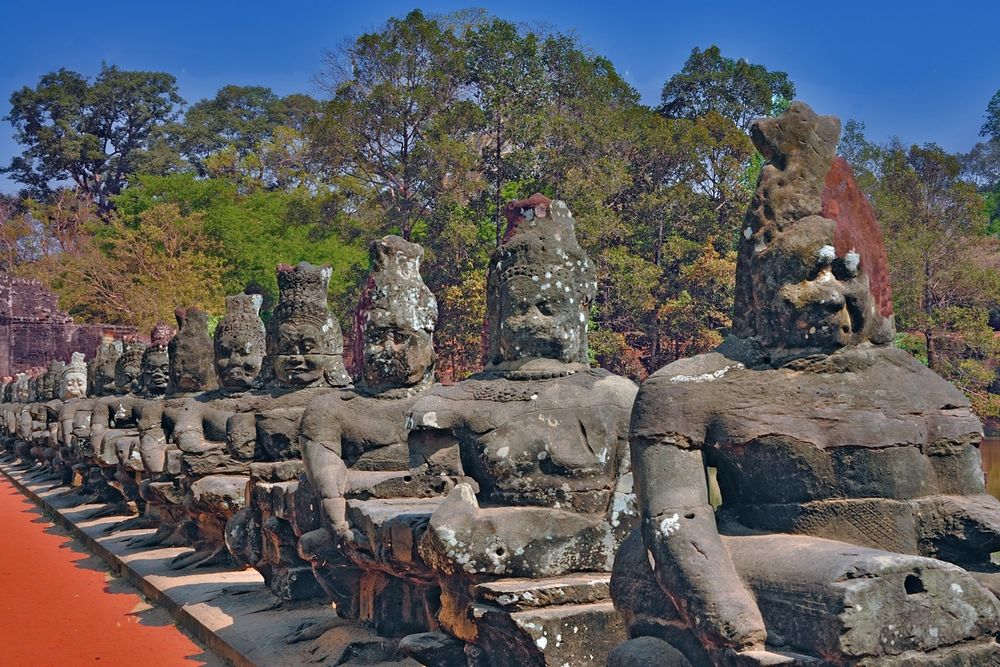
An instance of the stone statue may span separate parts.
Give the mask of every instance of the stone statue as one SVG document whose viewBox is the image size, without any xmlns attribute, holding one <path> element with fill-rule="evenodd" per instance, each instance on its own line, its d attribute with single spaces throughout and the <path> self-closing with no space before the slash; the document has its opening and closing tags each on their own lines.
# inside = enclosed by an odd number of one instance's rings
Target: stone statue
<svg viewBox="0 0 1000 667">
<path fill-rule="evenodd" d="M 123 350 L 122 342 L 106 335 L 102 340 L 95 353 L 94 358 L 88 363 L 88 387 L 89 395 L 93 396 L 112 395 L 115 390 L 115 365 Z"/>
<path fill-rule="evenodd" d="M 508 229 L 491 259 L 487 281 L 488 365 L 483 372 L 455 385 L 437 385 L 418 400 L 411 413 L 410 460 L 415 472 L 438 472 L 472 481 L 459 484 L 433 509 L 427 530 L 416 540 L 421 558 L 436 572 L 442 587 L 437 621 L 449 634 L 471 644 L 471 650 L 504 657 L 495 664 L 579 664 L 584 649 L 598 662 L 625 634 L 607 596 L 607 582 L 617 546 L 630 531 L 636 519 L 627 444 L 629 411 L 637 388 L 630 380 L 588 366 L 587 328 L 590 306 L 596 291 L 596 269 L 576 240 L 572 215 L 565 203 L 539 195 L 507 205 Z M 533 608 L 528 624 L 513 621 L 514 607 L 497 604 L 496 592 L 509 580 L 512 590 L 529 593 L 539 579 L 558 580 L 557 587 L 570 592 L 563 602 L 580 603 L 557 610 Z M 594 640 L 585 647 L 571 638 L 573 626 Z M 591 573 L 587 584 L 574 578 L 579 572 Z M 565 642 L 542 640 L 543 635 L 567 637 Z"/>
<path fill-rule="evenodd" d="M 633 636 L 648 635 L 674 645 L 693 665 L 796 664 L 790 653 L 825 664 L 951 664 L 994 664 L 1000 655 L 996 642 L 1000 605 L 968 572 L 936 558 L 974 569 L 989 568 L 989 553 L 1000 548 L 1000 503 L 985 493 L 978 449 L 982 428 L 962 393 L 905 352 L 890 346 L 894 331 L 886 255 L 879 227 L 846 162 L 835 156 L 840 122 L 795 101 L 784 115 L 755 122 L 751 139 L 769 162 L 763 167 L 740 241 L 733 334 L 716 351 L 668 364 L 644 382 L 633 408 L 630 441 L 642 530 L 622 547 L 612 581 L 616 603 L 626 616 Z M 717 513 L 709 502 L 706 468 L 716 468 L 722 500 Z M 639 660 L 639 644 L 621 646 L 620 665 Z"/>
<path fill-rule="evenodd" d="M 296 554 L 297 537 L 284 500 L 294 497 L 304 470 L 299 439 L 300 420 L 307 405 L 319 396 L 351 384 L 343 360 L 343 339 L 339 324 L 326 303 L 331 269 L 302 262 L 296 266 L 280 265 L 277 270 L 279 301 L 267 326 L 265 372 L 270 366 L 272 376 L 267 387 L 252 394 L 229 420 L 227 426 L 227 446 L 234 458 L 250 464 L 250 479 L 245 507 L 226 524 L 226 539 L 229 549 L 239 560 L 259 570 L 274 593 L 286 599 L 300 599 L 321 594 L 310 567 Z"/>
<path fill-rule="evenodd" d="M 217 375 L 223 388 L 230 392 L 245 392 L 253 388 L 262 368 L 266 347 L 266 330 L 259 316 L 262 299 L 261 295 L 240 294 L 226 297 L 226 314 L 217 326 L 214 341 L 214 361 Z"/>
<path fill-rule="evenodd" d="M 346 550 L 355 538 L 347 519 L 347 500 L 351 491 L 355 497 L 379 496 L 379 486 L 390 487 L 389 495 L 397 495 L 408 483 L 408 414 L 419 397 L 432 385 L 434 373 L 433 331 L 438 317 L 436 299 L 423 282 L 419 271 L 424 249 L 395 235 L 373 242 L 370 249 L 371 271 L 362 292 L 355 318 L 355 337 L 359 346 L 355 356 L 356 375 L 361 379 L 354 389 L 323 395 L 312 401 L 303 414 L 300 437 L 309 485 L 319 503 L 321 528 L 302 537 L 299 551 L 313 566 L 320 584 L 338 603 L 338 611 L 346 616 L 358 603 L 351 598 L 358 590 L 357 582 L 348 580 L 358 567 L 345 559 L 338 566 L 326 557 L 337 542 Z M 385 475 L 386 471 L 398 471 L 397 476 Z"/>
<path fill-rule="evenodd" d="M 152 327 L 149 346 L 128 342 L 116 365 L 116 386 L 118 391 L 124 393 L 99 400 L 92 415 L 90 444 L 93 452 L 92 460 L 98 469 L 99 475 L 92 470 L 88 480 L 105 502 L 105 506 L 93 514 L 92 518 L 116 514 L 136 514 L 141 511 L 142 501 L 139 496 L 137 474 L 141 469 L 141 461 L 137 447 L 144 425 L 140 423 L 144 408 L 158 404 L 168 389 L 170 378 L 170 363 L 168 347 L 175 330 L 161 322 Z M 137 355 L 140 359 L 138 369 L 135 365 Z M 150 415 L 149 423 L 156 420 Z"/>
</svg>

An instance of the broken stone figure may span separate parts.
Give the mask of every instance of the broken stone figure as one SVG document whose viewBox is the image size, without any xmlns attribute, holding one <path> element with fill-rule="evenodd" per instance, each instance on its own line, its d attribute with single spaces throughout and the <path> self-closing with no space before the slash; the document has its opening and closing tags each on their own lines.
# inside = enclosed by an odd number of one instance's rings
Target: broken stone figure
<svg viewBox="0 0 1000 667">
<path fill-rule="evenodd" d="M 434 374 L 433 332 L 437 319 L 437 303 L 419 275 L 424 249 L 395 235 L 373 242 L 370 249 L 371 269 L 355 315 L 354 338 L 361 345 L 354 357 L 358 382 L 354 389 L 326 394 L 311 401 L 302 418 L 300 438 L 308 483 L 319 511 L 319 528 L 303 535 L 299 543 L 300 554 L 311 563 L 319 583 L 336 603 L 338 615 L 358 619 L 361 604 L 358 597 L 365 572 L 357 564 L 372 562 L 370 543 L 359 544 L 347 518 L 347 501 L 352 498 L 395 498 L 414 495 L 410 490 L 421 486 L 410 473 L 407 443 L 409 413 L 420 396 L 432 385 Z M 385 578 L 379 573 L 373 573 L 374 578 Z"/>
<path fill-rule="evenodd" d="M 733 335 L 713 352 L 668 364 L 644 382 L 633 409 L 630 442 L 642 527 L 621 548 L 612 581 L 616 605 L 625 613 L 632 637 L 648 636 L 616 649 L 615 664 L 636 664 L 651 643 L 668 642 L 695 665 L 801 664 L 848 665 L 998 664 L 999 601 L 976 580 L 1000 545 L 1000 503 L 985 493 L 978 447 L 983 431 L 964 394 L 907 353 L 892 346 L 894 326 L 886 257 L 879 225 L 845 162 L 834 155 L 841 127 L 836 117 L 816 115 L 807 105 L 795 101 L 783 116 L 756 121 L 751 138 L 768 161 L 761 172 L 740 240 Z M 717 471 L 722 507 L 710 505 L 706 469 Z"/>
<path fill-rule="evenodd" d="M 213 346 L 214 371 L 222 385 L 218 389 L 202 393 L 185 401 L 180 410 L 167 412 L 168 446 L 156 461 L 148 462 L 146 468 L 158 470 L 143 487 L 144 497 L 160 510 L 161 524 L 156 541 L 165 538 L 185 523 L 184 535 L 194 551 L 176 558 L 173 567 L 199 567 L 229 562 L 230 556 L 225 546 L 224 527 L 234 513 L 245 506 L 245 492 L 249 477 L 249 461 L 234 457 L 229 448 L 229 419 L 245 408 L 262 366 L 265 348 L 265 327 L 258 314 L 263 299 L 260 295 L 240 294 L 226 298 L 226 314 L 216 328 Z M 239 443 L 253 442 L 255 435 L 252 431 L 237 438 Z"/>
<path fill-rule="evenodd" d="M 442 587 L 437 622 L 451 636 L 468 643 L 466 653 L 492 665 L 603 664 L 608 650 L 626 635 L 607 595 L 614 552 L 636 522 L 627 444 L 628 418 L 637 387 L 629 380 L 589 366 L 587 333 L 590 305 L 597 289 L 595 267 L 576 240 L 572 215 L 565 203 L 539 195 L 507 205 L 508 228 L 490 261 L 487 284 L 488 364 L 483 372 L 455 385 L 437 385 L 414 405 L 409 443 L 412 468 L 472 479 L 455 487 L 445 499 L 430 507 L 427 531 L 413 536 L 421 557 L 437 574 Z M 425 636 L 404 638 L 402 648 L 422 661 Z M 372 512 L 366 520 L 377 528 L 381 520 Z"/>
<path fill-rule="evenodd" d="M 298 536 L 316 527 L 313 512 L 293 513 L 300 475 L 304 474 L 299 437 L 300 419 L 307 405 L 317 397 L 351 384 L 343 360 L 343 338 L 339 323 L 329 310 L 327 298 L 331 268 L 302 263 L 296 266 L 280 265 L 278 269 L 279 300 L 267 327 L 265 370 L 269 365 L 273 372 L 269 386 L 262 391 L 255 391 L 244 412 L 232 416 L 228 422 L 228 447 L 235 458 L 250 463 L 250 481 L 247 487 L 246 508 L 236 513 L 226 526 L 226 543 L 236 558 L 260 571 L 272 592 L 284 599 L 302 599 L 323 594 L 310 567 L 297 553 Z"/>
</svg>

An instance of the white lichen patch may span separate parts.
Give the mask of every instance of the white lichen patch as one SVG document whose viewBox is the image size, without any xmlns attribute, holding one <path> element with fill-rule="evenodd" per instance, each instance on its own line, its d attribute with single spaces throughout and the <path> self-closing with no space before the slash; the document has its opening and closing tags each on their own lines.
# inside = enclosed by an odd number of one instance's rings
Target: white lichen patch
<svg viewBox="0 0 1000 667">
<path fill-rule="evenodd" d="M 860 263 L 860 255 L 853 249 L 844 255 L 844 266 L 852 273 L 857 273 Z"/>
<path fill-rule="evenodd" d="M 748 226 L 748 227 L 744 229 L 743 234 L 744 238 L 748 240 L 750 239 L 753 233 L 753 232 L 752 228 Z"/>
<path fill-rule="evenodd" d="M 659 525 L 660 532 L 664 537 L 668 537 L 680 529 L 680 525 L 679 514 L 675 513 L 670 516 L 664 517 L 661 521 Z"/>
<path fill-rule="evenodd" d="M 835 248 L 831 245 L 824 245 L 819 249 L 818 254 L 819 259 L 826 262 L 832 262 L 836 257 L 836 253 Z"/>
<path fill-rule="evenodd" d="M 429 427 L 434 428 L 439 428 L 437 420 L 436 412 L 432 411 L 425 414 L 422 419 L 422 424 Z"/>
<path fill-rule="evenodd" d="M 693 376 L 680 374 L 670 378 L 670 382 L 694 382 L 698 383 L 712 381 L 723 377 L 731 370 L 739 370 L 744 368 L 743 363 L 736 363 L 715 371 Z"/>
</svg>

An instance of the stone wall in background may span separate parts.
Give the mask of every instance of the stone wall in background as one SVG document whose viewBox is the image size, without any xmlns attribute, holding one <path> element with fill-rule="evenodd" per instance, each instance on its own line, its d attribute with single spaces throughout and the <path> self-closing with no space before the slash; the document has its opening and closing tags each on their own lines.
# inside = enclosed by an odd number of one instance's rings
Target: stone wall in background
<svg viewBox="0 0 1000 667">
<path fill-rule="evenodd" d="M 90 360 L 104 335 L 112 335 L 117 338 L 138 333 L 134 327 L 94 324 L 88 325 L 76 324 L 69 315 L 59 310 L 55 295 L 38 282 L 0 274 L 0 376 L 10 375 L 34 366 L 45 366 L 53 359 L 68 361 L 73 351 L 82 351 Z"/>
</svg>

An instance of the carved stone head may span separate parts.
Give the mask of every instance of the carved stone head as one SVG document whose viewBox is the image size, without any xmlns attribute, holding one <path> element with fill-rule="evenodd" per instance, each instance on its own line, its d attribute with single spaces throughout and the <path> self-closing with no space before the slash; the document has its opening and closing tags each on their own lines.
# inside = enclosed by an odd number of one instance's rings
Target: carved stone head
<svg viewBox="0 0 1000 667">
<path fill-rule="evenodd" d="M 228 389 L 245 390 L 250 388 L 260 373 L 265 353 L 265 327 L 259 316 L 262 299 L 261 295 L 240 294 L 226 297 L 226 314 L 216 327 L 214 343 L 214 357 L 216 372 L 220 383 Z"/>
<path fill-rule="evenodd" d="M 218 386 L 213 364 L 213 343 L 208 334 L 208 315 L 203 311 L 194 307 L 186 309 L 176 309 L 175 314 L 178 325 L 178 331 L 168 344 L 170 381 L 168 393 L 194 393 L 213 389 Z"/>
<path fill-rule="evenodd" d="M 85 362 L 85 355 L 80 352 L 74 352 L 70 362 L 62 369 L 59 385 L 59 398 L 65 400 L 75 398 L 83 398 L 87 395 L 88 377 L 88 368 Z"/>
<path fill-rule="evenodd" d="M 115 393 L 115 365 L 122 352 L 122 342 L 106 336 L 98 347 L 93 358 L 88 365 L 88 393 L 93 396 L 100 396 L 111 395 Z"/>
<path fill-rule="evenodd" d="M 142 359 L 142 390 L 145 395 L 151 397 L 162 397 L 168 389 L 170 381 L 170 363 L 168 347 L 174 332 L 169 326 L 161 322 L 154 326 L 150 336 L 151 341 L 144 353 Z"/>
<path fill-rule="evenodd" d="M 279 301 L 268 324 L 267 335 L 267 352 L 276 379 L 281 385 L 298 388 L 317 386 L 343 386 L 351 383 L 343 364 L 343 339 L 339 323 L 329 310 L 327 303 L 328 284 L 332 272 L 330 267 L 318 267 L 302 261 L 296 266 L 280 265 L 277 270 Z"/>
<path fill-rule="evenodd" d="M 138 393 L 142 387 L 142 361 L 147 347 L 145 343 L 135 338 L 127 337 L 124 342 L 124 347 L 115 364 L 115 393 L 119 394 Z"/>
<path fill-rule="evenodd" d="M 0 380 L 0 402 L 11 402 L 12 398 L 13 376 L 3 376 Z"/>
<path fill-rule="evenodd" d="M 733 332 L 739 337 L 755 339 L 776 358 L 812 353 L 829 353 L 841 347 L 869 341 L 880 344 L 892 341 L 894 326 L 886 256 L 880 229 L 870 205 L 860 191 L 847 164 L 835 155 L 840 129 L 839 121 L 831 116 L 818 116 L 804 103 L 794 102 L 783 116 L 759 120 L 752 126 L 752 140 L 768 161 L 761 173 L 740 242 Z"/>
<path fill-rule="evenodd" d="M 590 305 L 596 293 L 596 272 L 594 266 L 576 239 L 572 215 L 563 201 L 552 202 L 539 193 L 528 199 L 512 202 L 505 208 L 508 225 L 502 245 L 495 250 L 490 263 L 487 282 L 487 320 L 489 336 L 489 363 L 495 365 L 522 359 L 545 358 L 565 362 L 588 363 L 587 329 Z"/>
<path fill-rule="evenodd" d="M 437 300 L 423 282 L 419 272 L 424 249 L 397 236 L 387 236 L 372 243 L 370 247 L 371 271 L 362 293 L 355 319 L 355 339 L 361 346 L 361 354 L 355 354 L 355 368 L 360 363 L 360 372 L 367 387 L 378 389 L 413 386 L 432 377 L 434 365 L 433 333 L 437 318 Z"/>
</svg>

